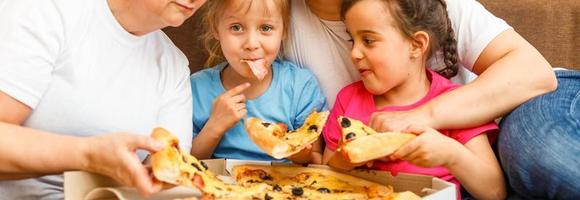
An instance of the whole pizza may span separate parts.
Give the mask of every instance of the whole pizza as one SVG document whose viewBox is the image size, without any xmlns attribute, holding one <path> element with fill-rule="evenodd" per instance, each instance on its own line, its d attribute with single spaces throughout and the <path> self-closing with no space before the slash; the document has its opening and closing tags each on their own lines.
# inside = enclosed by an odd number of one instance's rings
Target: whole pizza
<svg viewBox="0 0 580 200">
<path fill-rule="evenodd" d="M 323 168 L 317 168 L 294 166 L 239 165 L 234 168 L 232 176 L 236 180 L 236 184 L 227 184 L 210 171 L 205 163 L 196 159 L 188 153 L 180 150 L 178 146 L 178 139 L 162 128 L 156 128 L 152 134 L 153 138 L 163 143 L 165 147 L 162 151 L 154 153 L 151 157 L 152 168 L 154 177 L 163 182 L 195 188 L 202 191 L 202 199 L 261 199 L 265 200 L 280 199 L 296 200 L 305 199 L 400 199 L 410 200 L 420 199 L 420 197 L 411 192 L 394 192 L 392 187 L 383 185 Z M 191 199 L 197 199 L 197 197 L 192 197 Z"/>
</svg>

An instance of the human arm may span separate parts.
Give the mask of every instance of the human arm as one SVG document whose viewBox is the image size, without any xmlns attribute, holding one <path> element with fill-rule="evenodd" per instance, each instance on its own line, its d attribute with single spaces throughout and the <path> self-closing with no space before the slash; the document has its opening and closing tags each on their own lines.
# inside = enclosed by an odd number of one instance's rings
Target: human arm
<svg viewBox="0 0 580 200">
<path fill-rule="evenodd" d="M 35 177 L 43 175 L 60 173 L 71 170 L 83 170 L 102 174 L 110 177 L 127 186 L 135 186 L 142 194 L 147 195 L 161 190 L 161 184 L 157 183 L 149 176 L 148 171 L 141 163 L 135 153 L 136 149 L 143 149 L 154 152 L 163 148 L 149 137 L 132 135 L 125 133 L 117 133 L 100 136 L 83 138 L 64 135 L 23 127 L 21 125 L 33 110 L 0 90 L 0 164 L 0 179 L 17 179 Z"/>
<path fill-rule="evenodd" d="M 245 96 L 241 93 L 251 85 L 248 82 L 237 86 L 232 89 L 225 92 L 217 97 L 212 104 L 212 108 L 210 116 L 207 122 L 193 140 L 192 145 L 191 154 L 199 159 L 205 159 L 210 158 L 219 143 L 226 132 L 243 118 L 247 113 L 245 102 Z"/>
<path fill-rule="evenodd" d="M 476 199 L 504 199 L 506 195 L 505 184 L 502 172 L 498 162 L 491 148 L 486 134 L 481 134 L 472 138 L 463 145 L 456 140 L 445 136 L 433 129 L 420 127 L 413 127 L 404 131 L 419 135 L 403 146 L 390 156 L 388 156 L 389 160 L 394 160 L 401 159 L 422 167 L 430 167 L 443 166 L 447 168 Z"/>
<path fill-rule="evenodd" d="M 425 104 L 411 111 L 374 113 L 369 125 L 376 130 L 381 131 L 404 129 L 411 124 L 425 125 L 437 129 L 457 129 L 476 126 L 493 120 L 506 114 L 521 104 L 532 98 L 546 93 L 555 90 L 557 82 L 550 65 L 538 51 L 515 31 L 510 29 L 495 37 L 485 48 L 474 64 L 473 71 L 480 75 L 473 82 L 439 96 Z"/>
</svg>

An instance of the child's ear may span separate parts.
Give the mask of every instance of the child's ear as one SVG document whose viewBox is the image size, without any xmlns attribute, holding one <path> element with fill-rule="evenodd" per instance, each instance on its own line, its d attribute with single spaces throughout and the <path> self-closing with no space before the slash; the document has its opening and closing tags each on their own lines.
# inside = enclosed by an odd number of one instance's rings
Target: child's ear
<svg viewBox="0 0 580 200">
<path fill-rule="evenodd" d="M 215 30 L 211 30 L 213 31 L 211 32 L 214 39 L 218 41 L 219 41 L 218 33 L 217 30 L 213 29 Z"/>
<path fill-rule="evenodd" d="M 423 31 L 417 31 L 412 35 L 413 39 L 411 41 L 411 58 L 416 58 L 423 57 L 428 51 L 430 42 L 430 38 L 428 33 Z"/>
</svg>

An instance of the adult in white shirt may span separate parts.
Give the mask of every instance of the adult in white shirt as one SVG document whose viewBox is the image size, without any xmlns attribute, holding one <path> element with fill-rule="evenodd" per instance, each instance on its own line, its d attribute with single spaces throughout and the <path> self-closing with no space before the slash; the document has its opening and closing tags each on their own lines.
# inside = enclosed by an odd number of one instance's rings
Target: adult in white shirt
<svg viewBox="0 0 580 200">
<path fill-rule="evenodd" d="M 0 199 L 62 199 L 62 176 L 38 176 L 61 173 L 67 170 L 85 170 L 107 175 L 126 185 L 137 187 L 141 193 L 146 195 L 161 189 L 159 185 L 153 182 L 146 169 L 140 162 L 147 153 L 136 150 L 158 151 L 161 147 L 148 136 L 154 127 L 164 127 L 178 136 L 181 142 L 180 147 L 189 152 L 191 146 L 192 112 L 188 62 L 183 54 L 160 29 L 169 26 L 179 26 L 203 4 L 206 0 L 146 0 L 142 1 L 132 0 L 20 0 L 16 1 L 0 0 L 0 88 L 0 179 L 40 178 L 18 180 L 0 181 Z"/>
<path fill-rule="evenodd" d="M 575 132 L 580 125 L 576 111 L 576 123 L 560 122 L 554 124 L 565 130 L 571 130 L 576 136 L 566 142 L 565 147 L 555 149 L 556 145 L 551 145 L 544 149 L 544 143 L 530 142 L 544 137 L 542 131 L 548 128 L 536 119 L 532 125 L 530 118 L 540 115 L 552 116 L 561 109 L 552 109 L 546 106 L 528 106 L 529 104 L 538 105 L 550 101 L 569 102 L 562 109 L 574 109 L 574 96 L 580 89 L 578 85 L 580 75 L 577 71 L 557 72 L 560 84 L 566 84 L 553 93 L 565 95 L 554 95 L 541 101 L 535 97 L 555 90 L 558 84 L 555 74 L 550 65 L 538 51 L 502 20 L 494 16 L 475 0 L 447 0 L 447 9 L 456 37 L 459 57 L 460 71 L 452 80 L 466 85 L 453 91 L 440 96 L 419 108 L 404 112 L 376 112 L 370 121 L 370 126 L 380 131 L 401 130 L 412 124 L 432 127 L 436 129 L 457 129 L 477 126 L 505 115 L 527 101 L 524 105 L 527 109 L 516 116 L 512 115 L 502 125 L 508 131 L 502 131 L 499 146 L 503 147 L 502 158 L 505 170 L 509 166 L 512 170 L 507 172 L 513 189 L 525 197 L 553 198 L 573 197 L 579 193 L 572 191 L 580 178 L 579 170 L 572 169 L 578 161 L 578 156 L 573 154 L 580 144 L 580 139 Z M 340 16 L 340 0 L 292 0 L 292 16 L 289 36 L 284 48 L 284 56 L 302 67 L 309 68 L 316 74 L 331 106 L 338 91 L 346 85 L 359 79 L 359 75 L 350 58 L 350 37 Z M 555 172 L 558 165 L 549 164 L 554 159 L 548 159 L 544 162 L 538 162 L 534 171 L 525 171 L 527 159 L 532 158 L 531 152 L 546 158 L 561 153 L 557 160 L 569 165 L 560 172 L 556 172 L 557 181 L 546 181 L 542 178 L 534 179 L 534 175 L 541 170 L 543 174 Z M 439 53 L 429 61 L 432 68 L 437 70 L 444 66 L 442 57 Z M 573 114 L 562 116 L 573 120 Z M 517 135 L 517 139 L 505 139 Z M 528 131 L 517 131 L 527 128 Z M 533 182 L 549 182 L 537 184 Z"/>
</svg>

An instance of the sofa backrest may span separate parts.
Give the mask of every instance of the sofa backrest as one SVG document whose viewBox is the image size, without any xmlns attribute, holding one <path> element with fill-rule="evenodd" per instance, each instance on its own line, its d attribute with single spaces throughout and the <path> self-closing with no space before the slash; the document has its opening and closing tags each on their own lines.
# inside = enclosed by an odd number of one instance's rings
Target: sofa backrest
<svg viewBox="0 0 580 200">
<path fill-rule="evenodd" d="M 553 66 L 580 69 L 580 0 L 479 0 L 487 9 L 497 16 L 505 20 L 519 33 L 540 51 Z M 179 28 L 166 28 L 164 30 L 179 48 L 185 53 L 189 60 L 192 73 L 201 69 L 207 56 L 203 49 L 202 43 L 199 39 L 200 32 L 203 27 L 201 24 L 201 19 L 204 12 L 200 10 L 193 17 L 188 20 Z"/>
<path fill-rule="evenodd" d="M 495 15 L 503 19 L 509 24 L 521 35 L 539 50 L 553 66 L 580 69 L 580 0 L 479 0 L 486 8 Z"/>
</svg>

